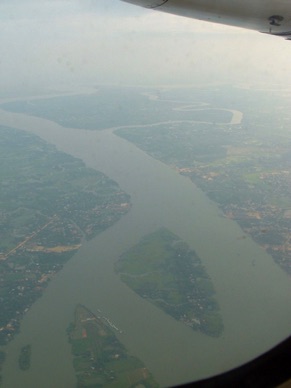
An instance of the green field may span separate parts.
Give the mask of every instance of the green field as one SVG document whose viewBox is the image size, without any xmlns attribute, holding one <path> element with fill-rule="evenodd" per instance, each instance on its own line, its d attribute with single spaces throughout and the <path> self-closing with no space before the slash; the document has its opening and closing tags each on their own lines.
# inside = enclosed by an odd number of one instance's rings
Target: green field
<svg viewBox="0 0 291 388">
<path fill-rule="evenodd" d="M 142 297 L 154 304 L 170 315 L 193 328 L 211 336 L 220 336 L 223 330 L 223 325 L 211 280 L 196 253 L 192 250 L 178 237 L 165 228 L 161 228 L 156 232 L 145 237 L 135 246 L 121 256 L 120 260 L 116 262 L 115 269 L 120 276 L 122 281 Z"/>
<path fill-rule="evenodd" d="M 74 322 L 70 324 L 67 331 L 72 349 L 74 367 L 76 374 L 78 388 L 92 387 L 110 387 L 114 388 L 143 387 L 158 387 L 150 372 L 139 359 L 129 354 L 125 348 L 116 337 L 113 331 L 108 325 L 103 317 L 97 317 L 89 310 L 84 306 L 78 305 L 75 310 L 75 317 Z"/>
</svg>

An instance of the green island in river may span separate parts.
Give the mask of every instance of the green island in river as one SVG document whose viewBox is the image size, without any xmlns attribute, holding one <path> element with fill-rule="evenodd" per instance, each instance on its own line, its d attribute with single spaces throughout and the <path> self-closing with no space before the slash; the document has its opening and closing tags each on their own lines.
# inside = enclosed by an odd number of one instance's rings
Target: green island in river
<svg viewBox="0 0 291 388">
<path fill-rule="evenodd" d="M 150 372 L 140 360 L 133 356 L 129 355 L 127 351 L 117 338 L 109 324 L 110 321 L 105 317 L 95 315 L 83 305 L 77 305 L 75 312 L 75 317 L 74 322 L 70 324 L 67 330 L 69 341 L 72 347 L 72 352 L 74 359 L 74 367 L 76 374 L 78 388 L 89 387 L 113 387 L 123 388 L 134 387 L 158 387 Z"/>
<path fill-rule="evenodd" d="M 138 294 L 152 303 L 176 319 L 188 325 L 194 330 L 199 330 L 205 334 L 215 337 L 220 336 L 223 330 L 223 324 L 218 303 L 215 299 L 215 292 L 211 280 L 196 253 L 192 250 L 177 236 L 165 228 L 161 229 L 145 237 L 135 246 L 123 254 L 115 265 L 115 269 L 125 283 Z"/>
</svg>

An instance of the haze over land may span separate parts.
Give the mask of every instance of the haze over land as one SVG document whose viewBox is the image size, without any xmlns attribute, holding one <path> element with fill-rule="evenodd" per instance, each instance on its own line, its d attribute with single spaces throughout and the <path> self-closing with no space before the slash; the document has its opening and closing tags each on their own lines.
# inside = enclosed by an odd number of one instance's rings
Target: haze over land
<svg viewBox="0 0 291 388">
<path fill-rule="evenodd" d="M 74 0 L 70 1 L 28 0 L 1 1 L 0 8 L 1 46 L 0 79 L 2 96 L 13 96 L 59 89 L 60 88 L 75 89 L 81 84 L 93 85 L 102 84 L 182 85 L 220 83 L 237 83 L 245 85 L 259 85 L 264 88 L 274 87 L 275 83 L 289 89 L 290 79 L 289 64 L 291 60 L 290 42 L 280 38 L 268 36 L 255 32 L 197 21 L 147 10 L 124 3 L 118 0 Z"/>
</svg>

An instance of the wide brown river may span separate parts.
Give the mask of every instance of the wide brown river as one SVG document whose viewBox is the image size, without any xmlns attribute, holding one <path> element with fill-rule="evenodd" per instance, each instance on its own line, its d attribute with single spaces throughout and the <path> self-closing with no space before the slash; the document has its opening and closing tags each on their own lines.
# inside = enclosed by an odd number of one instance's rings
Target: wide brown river
<svg viewBox="0 0 291 388">
<path fill-rule="evenodd" d="M 148 367 L 162 386 L 168 386 L 207 376 L 233 367 L 258 355 L 289 335 L 291 330 L 290 278 L 277 266 L 266 252 L 249 238 L 242 239 L 243 232 L 235 222 L 225 218 L 216 205 L 212 202 L 189 180 L 114 134 L 112 129 L 101 131 L 92 131 L 64 128 L 50 121 L 21 114 L 10 113 L 0 110 L 0 123 L 31 132 L 56 145 L 58 149 L 82 159 L 87 165 L 103 172 L 118 183 L 131 197 L 133 206 L 129 213 L 113 226 L 83 246 L 62 271 L 58 273 L 43 295 L 31 308 L 22 321 L 21 332 L 7 347 L 7 361 L 3 369 L 4 388 L 71 388 L 76 386 L 70 351 L 66 335 L 66 328 L 73 318 L 73 311 L 76 303 L 82 303 L 94 312 L 98 309 L 123 331 L 118 337 L 132 354 L 140 358 Z M 113 269 L 113 264 L 121 253 L 138 242 L 139 238 L 161 226 L 165 226 L 184 240 L 197 252 L 213 282 L 221 308 L 225 329 L 224 334 L 217 340 L 197 332 L 178 322 L 138 296 L 119 280 Z M 32 345 L 32 361 L 30 371 L 23 372 L 18 369 L 17 360 L 20 347 L 28 343 Z"/>
</svg>

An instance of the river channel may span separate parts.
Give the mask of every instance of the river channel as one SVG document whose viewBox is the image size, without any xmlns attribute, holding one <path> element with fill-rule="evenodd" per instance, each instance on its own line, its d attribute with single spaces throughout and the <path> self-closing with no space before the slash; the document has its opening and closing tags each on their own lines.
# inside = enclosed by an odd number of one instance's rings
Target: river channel
<svg viewBox="0 0 291 388">
<path fill-rule="evenodd" d="M 131 197 L 133 206 L 129 213 L 110 228 L 83 246 L 50 283 L 44 294 L 28 311 L 21 324 L 21 332 L 7 347 L 7 360 L 3 369 L 4 388 L 71 388 L 76 385 L 70 352 L 65 330 L 73 318 L 73 311 L 76 303 L 83 303 L 96 314 L 99 308 L 122 332 L 117 334 L 129 351 L 144 362 L 162 386 L 168 386 L 207 376 L 234 367 L 260 354 L 290 334 L 291 310 L 290 298 L 291 290 L 290 278 L 277 266 L 266 252 L 249 238 L 242 239 L 243 232 L 235 222 L 224 217 L 216 205 L 188 179 L 182 176 L 164 164 L 152 158 L 129 142 L 114 135 L 113 129 L 98 131 L 64 128 L 51 121 L 0 110 L 0 123 L 31 132 L 56 145 L 58 149 L 81 159 L 89 166 L 103 172 L 118 183 Z M 201 334 L 178 322 L 138 296 L 119 280 L 112 267 L 121 253 L 136 243 L 146 234 L 154 231 L 161 226 L 165 226 L 184 240 L 197 252 L 213 282 L 221 309 L 225 328 L 223 335 L 218 340 Z M 23 372 L 18 369 L 17 359 L 21 345 L 32 344 L 32 361 L 30 371 Z"/>
</svg>

